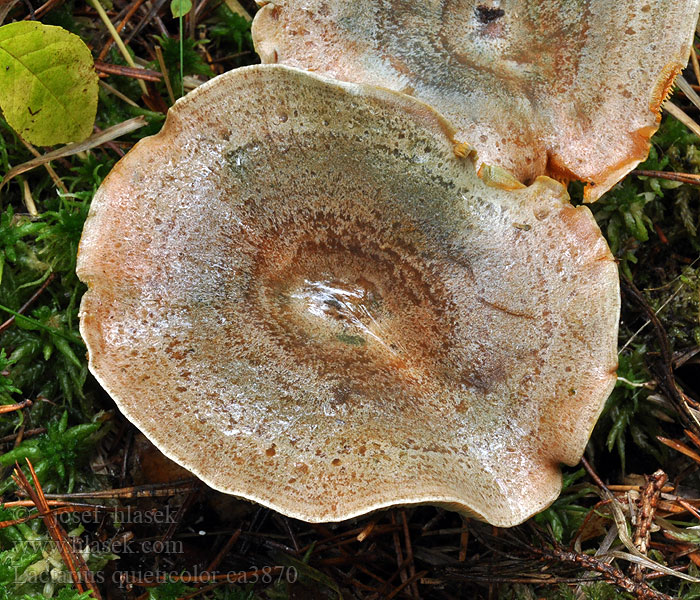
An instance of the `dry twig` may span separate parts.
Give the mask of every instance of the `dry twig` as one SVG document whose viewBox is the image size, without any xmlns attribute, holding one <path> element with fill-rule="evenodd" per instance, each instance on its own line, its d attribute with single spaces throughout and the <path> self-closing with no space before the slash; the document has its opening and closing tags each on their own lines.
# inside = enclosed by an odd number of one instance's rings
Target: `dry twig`
<svg viewBox="0 0 700 600">
<path fill-rule="evenodd" d="M 82 593 L 86 587 L 91 591 L 96 600 L 101 600 L 101 595 L 95 584 L 88 567 L 81 555 L 73 550 L 67 539 L 67 535 L 51 510 L 30 460 L 26 459 L 27 463 L 34 485 L 32 486 L 17 464 L 13 474 L 13 478 L 19 489 L 22 489 L 35 505 L 48 530 L 50 536 L 56 545 L 66 566 L 69 570 L 77 590 Z"/>
<path fill-rule="evenodd" d="M 650 476 L 646 477 L 647 482 L 641 494 L 638 505 L 639 505 L 635 534 L 633 539 L 635 546 L 641 553 L 646 555 L 649 543 L 650 530 L 658 504 L 662 488 L 668 480 L 668 476 L 662 470 L 658 470 Z M 642 581 L 642 567 L 639 565 L 633 565 L 633 575 L 637 581 Z"/>
</svg>

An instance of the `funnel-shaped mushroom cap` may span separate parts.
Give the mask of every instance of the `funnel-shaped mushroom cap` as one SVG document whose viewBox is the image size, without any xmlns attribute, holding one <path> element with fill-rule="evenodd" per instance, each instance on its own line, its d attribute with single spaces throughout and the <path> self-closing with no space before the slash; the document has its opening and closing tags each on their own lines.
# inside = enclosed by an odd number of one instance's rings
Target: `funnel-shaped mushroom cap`
<svg viewBox="0 0 700 600">
<path fill-rule="evenodd" d="M 577 0 L 430 0 L 279 0 L 258 2 L 265 5 L 256 15 L 252 34 L 263 63 L 281 63 L 323 73 L 342 80 L 374 84 L 414 95 L 432 105 L 457 128 L 457 139 L 475 147 L 482 162 L 507 168 L 524 183 L 543 173 L 564 180 L 575 178 L 591 183 L 586 192 L 588 200 L 595 200 L 647 156 L 650 137 L 657 128 L 660 106 L 674 78 L 687 61 L 700 0 Z"/>
<path fill-rule="evenodd" d="M 308 521 L 339 520 L 394 504 L 435 503 L 453 506 L 499 525 L 514 525 L 549 504 L 560 491 L 559 463 L 575 464 L 615 379 L 618 284 L 615 264 L 588 208 L 570 206 L 563 186 L 545 177 L 512 193 L 488 186 L 476 176 L 471 160 L 455 157 L 447 124 L 428 106 L 410 97 L 356 84 L 339 83 L 286 67 L 261 65 L 231 72 L 209 82 L 175 104 L 161 133 L 140 142 L 114 169 L 95 196 L 81 243 L 78 274 L 90 286 L 81 306 L 81 330 L 88 346 L 91 370 L 124 412 L 162 451 L 214 487 Z"/>
</svg>

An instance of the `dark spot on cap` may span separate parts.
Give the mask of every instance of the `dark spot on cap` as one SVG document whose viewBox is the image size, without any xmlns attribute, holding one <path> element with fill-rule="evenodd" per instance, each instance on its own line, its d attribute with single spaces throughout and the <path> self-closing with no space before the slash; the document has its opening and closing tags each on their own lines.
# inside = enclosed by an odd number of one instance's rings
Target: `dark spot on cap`
<svg viewBox="0 0 700 600">
<path fill-rule="evenodd" d="M 504 16 L 505 12 L 503 9 L 490 7 L 482 5 L 480 5 L 475 8 L 475 14 L 477 18 L 481 23 L 486 24 L 490 23 Z"/>
</svg>

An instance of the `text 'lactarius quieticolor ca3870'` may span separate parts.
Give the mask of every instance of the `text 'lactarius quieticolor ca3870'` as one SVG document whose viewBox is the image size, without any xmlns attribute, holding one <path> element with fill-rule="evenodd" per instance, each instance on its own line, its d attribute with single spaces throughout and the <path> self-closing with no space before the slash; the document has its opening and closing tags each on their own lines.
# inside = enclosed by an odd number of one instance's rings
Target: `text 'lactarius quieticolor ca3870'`
<svg viewBox="0 0 700 600">
<path fill-rule="evenodd" d="M 576 464 L 615 378 L 619 297 L 616 265 L 588 208 L 570 206 L 564 186 L 544 176 L 514 192 L 489 186 L 476 175 L 472 159 L 455 157 L 450 126 L 427 105 L 408 96 L 357 84 L 339 83 L 280 65 L 239 69 L 216 78 L 176 103 L 159 135 L 141 141 L 114 169 L 96 194 L 81 243 L 77 273 L 89 286 L 81 307 L 81 330 L 89 349 L 90 368 L 121 409 L 162 451 L 213 487 L 308 521 L 340 520 L 391 505 L 420 503 L 443 504 L 502 526 L 517 524 L 554 501 L 560 489 L 559 463 Z"/>
<path fill-rule="evenodd" d="M 585 192 L 587 200 L 596 200 L 648 155 L 650 137 L 658 128 L 660 107 L 674 79 L 687 62 L 698 16 L 698 0 L 307 0 L 257 0 L 263 6 L 254 20 L 253 37 L 263 63 L 280 63 L 315 71 L 343 80 L 377 85 L 411 94 L 429 103 L 457 128 L 456 140 L 471 144 L 484 164 L 503 166 L 526 184 L 542 173 L 563 180 L 579 179 L 589 183 Z"/>
</svg>

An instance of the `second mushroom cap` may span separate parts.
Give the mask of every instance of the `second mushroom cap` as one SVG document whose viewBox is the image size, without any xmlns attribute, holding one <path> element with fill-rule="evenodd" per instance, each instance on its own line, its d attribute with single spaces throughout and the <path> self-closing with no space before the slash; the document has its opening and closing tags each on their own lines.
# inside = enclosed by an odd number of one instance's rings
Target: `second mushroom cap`
<svg viewBox="0 0 700 600">
<path fill-rule="evenodd" d="M 390 0 L 257 0 L 263 6 L 254 19 L 252 36 L 263 63 L 281 63 L 310 70 L 343 80 L 373 84 L 411 94 L 427 102 L 457 127 L 456 139 L 475 147 L 482 163 L 501 166 L 526 183 L 543 174 L 564 180 L 579 179 L 589 183 L 585 193 L 588 200 L 596 200 L 648 155 L 650 137 L 658 128 L 660 107 L 674 79 L 687 62 L 700 6 L 700 0 L 663 0 L 644 2 L 637 0 L 444 0 L 440 1 Z"/>
</svg>

